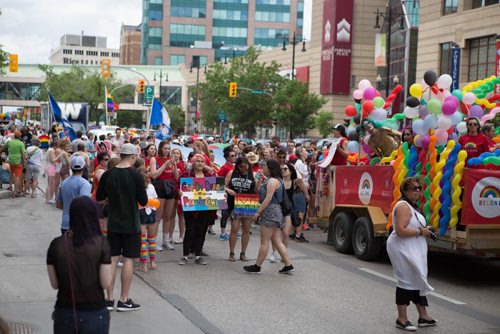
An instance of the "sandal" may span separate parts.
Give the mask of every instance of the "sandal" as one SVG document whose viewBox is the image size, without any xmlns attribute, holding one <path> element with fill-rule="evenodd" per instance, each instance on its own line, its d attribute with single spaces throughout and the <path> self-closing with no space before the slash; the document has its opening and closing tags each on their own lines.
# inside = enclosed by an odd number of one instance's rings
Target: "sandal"
<svg viewBox="0 0 500 334">
<path fill-rule="evenodd" d="M 148 271 L 147 266 L 146 264 L 141 264 L 138 268 L 137 266 L 137 270 L 142 272 L 146 272 Z"/>
<path fill-rule="evenodd" d="M 230 252 L 229 259 L 227 259 L 231 262 L 235 262 L 235 256 L 234 252 Z"/>
<path fill-rule="evenodd" d="M 11 194 L 13 195 L 10 197 L 15 198 L 20 197 L 16 194 Z"/>
<path fill-rule="evenodd" d="M 159 267 L 156 263 L 155 264 L 151 264 L 150 266 L 150 270 L 154 270 L 153 271 L 158 269 Z"/>
<path fill-rule="evenodd" d="M 249 260 L 248 259 L 243 251 L 242 253 L 241 251 L 240 256 L 240 260 L 245 262 Z"/>
</svg>

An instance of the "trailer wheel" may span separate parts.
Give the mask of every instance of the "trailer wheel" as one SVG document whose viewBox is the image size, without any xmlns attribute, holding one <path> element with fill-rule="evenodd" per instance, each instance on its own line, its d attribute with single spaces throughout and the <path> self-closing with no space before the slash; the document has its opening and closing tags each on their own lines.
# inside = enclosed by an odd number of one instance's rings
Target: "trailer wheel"
<svg viewBox="0 0 500 334">
<path fill-rule="evenodd" d="M 353 227 L 352 240 L 352 246 L 355 254 L 357 258 L 361 260 L 368 261 L 375 259 L 379 255 L 382 243 L 382 239 L 374 237 L 373 228 L 372 224 L 369 218 L 365 217 L 359 217 L 355 222 Z"/>
<path fill-rule="evenodd" d="M 351 236 L 354 219 L 351 215 L 344 212 L 339 212 L 335 217 L 333 221 L 332 228 L 332 240 L 335 247 L 340 253 L 352 253 L 352 238 Z"/>
</svg>

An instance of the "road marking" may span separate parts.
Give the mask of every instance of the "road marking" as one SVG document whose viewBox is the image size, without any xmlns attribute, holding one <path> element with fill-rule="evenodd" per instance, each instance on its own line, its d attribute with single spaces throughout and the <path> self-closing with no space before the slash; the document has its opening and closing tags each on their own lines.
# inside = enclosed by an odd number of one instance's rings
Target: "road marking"
<svg viewBox="0 0 500 334">
<path fill-rule="evenodd" d="M 395 278 L 382 274 L 373 270 L 366 268 L 357 268 L 360 270 L 378 277 L 388 280 L 392 282 L 398 282 Z M 430 295 L 441 299 L 457 305 L 465 305 L 466 303 L 434 292 L 431 292 Z"/>
</svg>

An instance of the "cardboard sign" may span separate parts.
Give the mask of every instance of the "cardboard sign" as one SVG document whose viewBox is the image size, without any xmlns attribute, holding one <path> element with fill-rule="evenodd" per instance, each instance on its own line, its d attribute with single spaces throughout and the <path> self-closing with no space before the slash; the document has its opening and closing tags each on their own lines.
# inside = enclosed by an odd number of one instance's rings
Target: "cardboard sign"
<svg viewBox="0 0 500 334">
<path fill-rule="evenodd" d="M 180 191 L 182 192 L 181 201 L 183 211 L 201 211 L 225 209 L 228 209 L 227 198 L 224 183 L 224 178 L 208 177 L 203 178 L 180 178 Z"/>
<path fill-rule="evenodd" d="M 260 205 L 259 200 L 259 194 L 236 194 L 235 199 L 235 207 L 233 211 L 236 216 L 241 217 L 253 217 L 257 211 Z"/>
</svg>

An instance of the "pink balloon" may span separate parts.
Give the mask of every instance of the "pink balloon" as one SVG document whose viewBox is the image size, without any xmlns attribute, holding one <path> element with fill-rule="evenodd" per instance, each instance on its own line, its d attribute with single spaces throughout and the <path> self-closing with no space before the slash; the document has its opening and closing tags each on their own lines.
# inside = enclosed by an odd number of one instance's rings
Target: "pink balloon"
<svg viewBox="0 0 500 334">
<path fill-rule="evenodd" d="M 445 97 L 445 102 L 452 101 L 455 103 L 456 107 L 458 107 L 460 103 L 459 99 L 456 96 L 452 95 L 450 96 L 446 98 Z"/>
<path fill-rule="evenodd" d="M 483 115 L 483 110 L 481 106 L 478 105 L 474 105 L 470 107 L 469 112 L 469 116 L 472 117 L 477 118 L 481 118 Z"/>
<path fill-rule="evenodd" d="M 447 141 L 446 140 L 448 139 L 448 134 L 446 130 L 441 129 L 437 129 L 434 134 L 436 138 L 438 143 L 442 143 Z"/>
<path fill-rule="evenodd" d="M 370 146 L 364 143 L 363 142 L 362 147 L 364 152 L 368 155 L 370 155 L 374 153 L 374 152 Z"/>
<path fill-rule="evenodd" d="M 448 116 L 453 114 L 456 110 L 457 106 L 454 102 L 455 101 L 445 101 L 442 106 L 442 112 L 443 114 Z"/>
<path fill-rule="evenodd" d="M 430 142 L 430 137 L 429 135 L 425 135 L 421 137 L 420 141 L 421 145 L 423 148 L 427 148 Z"/>
<path fill-rule="evenodd" d="M 496 108 L 491 109 L 489 113 L 481 117 L 481 124 L 484 125 L 487 121 L 491 120 L 495 117 L 497 113 L 500 113 L 500 107 L 496 107 Z"/>
<path fill-rule="evenodd" d="M 363 91 L 358 89 L 356 90 L 354 90 L 353 94 L 353 98 L 357 100 L 359 100 L 363 98 Z"/>
<path fill-rule="evenodd" d="M 377 95 L 377 91 L 376 89 L 372 87 L 369 87 L 365 89 L 363 93 L 363 98 L 366 100 L 373 100 Z"/>
</svg>

